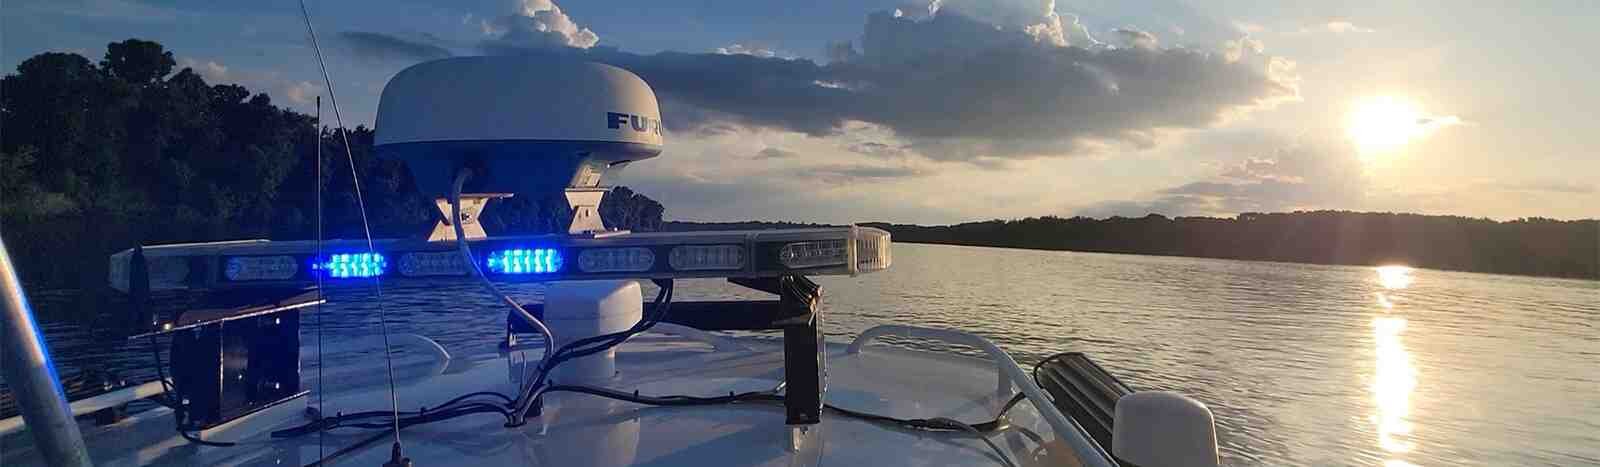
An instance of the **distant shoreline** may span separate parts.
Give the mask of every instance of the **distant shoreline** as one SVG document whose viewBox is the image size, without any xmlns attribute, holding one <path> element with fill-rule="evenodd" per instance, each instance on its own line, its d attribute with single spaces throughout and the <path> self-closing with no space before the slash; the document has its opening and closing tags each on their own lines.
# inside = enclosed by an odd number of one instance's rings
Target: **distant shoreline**
<svg viewBox="0 0 1600 467">
<path fill-rule="evenodd" d="M 896 238 L 892 243 L 903 244 L 954 246 L 1029 251 L 1063 252 L 1172 258 L 1201 259 L 1298 265 L 1357 267 L 1380 267 L 1388 264 L 1322 263 L 1240 258 L 1195 256 L 1169 254 L 1063 249 L 1052 249 L 985 244 L 957 243 L 934 241 L 901 240 Z M 1445 272 L 1509 276 L 1513 277 L 1569 280 L 1591 282 L 1600 282 L 1600 278 L 1526 274 L 1450 269 L 1394 263 L 1412 268 Z"/>
</svg>

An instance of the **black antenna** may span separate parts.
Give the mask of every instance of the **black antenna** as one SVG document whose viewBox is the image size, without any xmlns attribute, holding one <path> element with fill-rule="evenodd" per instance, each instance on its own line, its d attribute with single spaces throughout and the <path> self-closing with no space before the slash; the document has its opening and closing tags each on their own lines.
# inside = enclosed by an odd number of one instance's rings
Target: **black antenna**
<svg viewBox="0 0 1600 467">
<path fill-rule="evenodd" d="M 314 169 L 315 197 L 315 217 L 316 261 L 323 257 L 323 191 L 322 170 L 323 166 L 322 147 L 321 96 L 317 95 L 315 102 L 316 106 L 315 125 L 315 165 Z M 324 390 L 322 377 L 324 364 L 322 351 L 324 326 L 323 319 L 323 278 L 322 274 L 316 274 L 318 303 L 316 307 L 317 343 L 317 367 L 316 382 L 318 419 L 324 411 L 326 394 Z M 319 427 L 318 438 L 319 459 L 324 457 L 325 436 L 326 430 Z"/>
<path fill-rule="evenodd" d="M 361 188 L 357 167 L 354 160 L 332 82 L 307 8 L 304 0 L 299 0 L 299 5 L 318 64 L 325 83 L 340 135 L 351 171 L 352 181 L 367 247 L 369 253 L 376 254 L 375 248 Z M 397 396 L 395 386 L 389 335 L 382 291 L 381 276 L 372 276 L 378 313 L 384 342 L 384 350 L 391 403 L 394 441 L 391 460 L 384 465 L 409 466 L 412 461 L 403 457 Z"/>
</svg>

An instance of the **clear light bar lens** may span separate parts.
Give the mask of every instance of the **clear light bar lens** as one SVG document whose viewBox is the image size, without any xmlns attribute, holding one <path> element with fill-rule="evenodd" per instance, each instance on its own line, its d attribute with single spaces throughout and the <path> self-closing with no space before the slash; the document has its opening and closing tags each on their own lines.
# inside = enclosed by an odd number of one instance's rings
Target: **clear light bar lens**
<svg viewBox="0 0 1600 467">
<path fill-rule="evenodd" d="M 891 242 L 891 237 L 889 232 L 879 229 L 867 227 L 858 227 L 856 231 L 856 245 L 857 273 L 867 273 L 880 271 L 888 269 L 892 265 Z"/>
<path fill-rule="evenodd" d="M 445 276 L 458 276 L 467 275 L 468 271 L 458 252 L 451 251 L 449 252 L 412 252 L 401 255 L 398 268 L 401 274 L 408 277 Z"/>
<path fill-rule="evenodd" d="M 384 255 L 380 253 L 348 253 L 330 255 L 324 260 L 314 264 L 312 269 L 320 271 L 332 278 L 364 278 L 381 276 L 387 271 L 388 263 Z"/>
<path fill-rule="evenodd" d="M 578 257 L 578 267 L 583 272 L 591 273 L 614 272 L 639 272 L 648 271 L 654 266 L 655 256 L 651 249 L 640 247 L 627 247 L 623 248 L 594 248 L 582 250 Z"/>
<path fill-rule="evenodd" d="M 293 256 L 256 256 L 254 257 L 234 257 L 227 260 L 223 271 L 226 279 L 230 281 L 287 280 L 294 278 L 298 272 L 298 263 Z"/>
<path fill-rule="evenodd" d="M 503 274 L 536 274 L 557 272 L 562 267 L 562 258 L 558 250 L 546 248 L 515 248 L 495 251 L 490 254 L 487 261 L 488 269 L 493 272 Z"/>
<path fill-rule="evenodd" d="M 848 261 L 848 242 L 844 239 L 826 240 L 788 243 L 781 248 L 779 254 L 779 262 L 788 268 L 804 268 L 845 265 Z"/>
<path fill-rule="evenodd" d="M 674 247 L 670 252 L 669 263 L 672 269 L 682 271 L 717 270 L 736 270 L 744 267 L 744 247 L 740 245 L 683 245 Z"/>
</svg>

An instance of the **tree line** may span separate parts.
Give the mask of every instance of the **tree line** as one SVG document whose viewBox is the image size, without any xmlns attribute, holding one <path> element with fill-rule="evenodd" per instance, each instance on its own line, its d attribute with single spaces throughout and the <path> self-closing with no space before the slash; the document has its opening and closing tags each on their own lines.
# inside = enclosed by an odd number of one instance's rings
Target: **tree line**
<svg viewBox="0 0 1600 467">
<path fill-rule="evenodd" d="M 211 84 L 190 68 L 177 69 L 173 54 L 156 42 L 131 39 L 110 44 L 98 63 L 75 53 L 47 52 L 26 59 L 0 82 L 0 231 L 28 287 L 98 289 L 105 284 L 108 255 L 135 245 L 251 238 L 313 239 L 317 188 L 322 187 L 325 237 L 356 238 L 363 236 L 345 144 L 334 129 L 319 129 L 314 117 L 275 105 L 269 96 L 235 84 Z M 376 237 L 424 236 L 442 215 L 434 208 L 433 193 L 419 193 L 406 165 L 373 152 L 373 129 L 360 126 L 348 131 L 349 146 Z M 497 203 L 480 219 L 491 233 L 545 233 L 564 230 L 570 208 L 560 194 L 526 193 Z M 608 225 L 643 231 L 658 230 L 665 207 L 645 196 L 619 186 L 599 208 Z M 320 143 L 324 157 L 318 179 L 316 149 Z"/>
<path fill-rule="evenodd" d="M 1326 210 L 1285 213 L 1244 213 L 1232 218 L 1194 217 L 1169 218 L 1155 213 L 1141 218 L 1114 217 L 1106 219 L 1046 217 L 966 223 L 946 226 L 865 224 L 889 230 L 896 241 L 1060 250 L 1351 265 L 1405 264 L 1415 267 L 1476 272 L 1600 279 L 1600 220 L 1566 221 L 1534 217 L 1501 222 L 1483 218 Z"/>
</svg>

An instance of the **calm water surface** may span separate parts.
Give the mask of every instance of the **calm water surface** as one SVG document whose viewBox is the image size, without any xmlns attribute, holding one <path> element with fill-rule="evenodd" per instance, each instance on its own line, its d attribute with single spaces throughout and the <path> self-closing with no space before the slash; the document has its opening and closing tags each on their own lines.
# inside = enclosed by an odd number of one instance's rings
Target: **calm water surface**
<svg viewBox="0 0 1600 467">
<path fill-rule="evenodd" d="M 992 338 L 1027 364 L 1059 351 L 1085 351 L 1136 389 L 1182 391 L 1208 404 L 1217 415 L 1224 461 L 1230 465 L 1361 465 L 1365 466 L 1522 465 L 1600 465 L 1600 282 L 1518 277 L 1389 268 L 1345 267 L 924 245 L 896 245 L 894 267 L 888 272 L 849 278 L 823 278 L 827 332 L 840 341 L 876 324 L 901 323 L 966 329 Z M 457 354 L 493 351 L 506 313 L 474 286 L 386 290 L 386 306 L 392 330 L 430 335 Z M 62 367 L 105 365 L 134 380 L 146 376 L 149 347 L 99 344 L 78 326 L 48 325 L 53 351 Z M 378 331 L 375 307 L 366 291 L 335 290 L 324 316 L 329 344 Z M 761 296 L 716 280 L 682 283 L 679 294 L 688 299 Z M 64 297 L 45 293 L 34 299 L 44 315 L 65 301 Z M 316 316 L 307 315 L 306 340 L 314 340 Z M 539 286 L 513 288 L 521 296 L 536 298 Z"/>
</svg>

